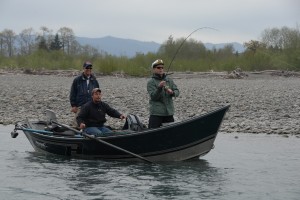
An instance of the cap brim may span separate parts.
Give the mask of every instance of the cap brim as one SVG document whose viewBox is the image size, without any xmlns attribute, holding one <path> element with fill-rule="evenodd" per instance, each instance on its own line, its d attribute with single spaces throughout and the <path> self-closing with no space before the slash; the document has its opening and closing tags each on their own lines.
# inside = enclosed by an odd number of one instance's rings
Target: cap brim
<svg viewBox="0 0 300 200">
<path fill-rule="evenodd" d="M 160 65 L 165 65 L 163 64 L 160 63 L 160 64 L 153 65 L 153 68 L 155 68 Z"/>
</svg>

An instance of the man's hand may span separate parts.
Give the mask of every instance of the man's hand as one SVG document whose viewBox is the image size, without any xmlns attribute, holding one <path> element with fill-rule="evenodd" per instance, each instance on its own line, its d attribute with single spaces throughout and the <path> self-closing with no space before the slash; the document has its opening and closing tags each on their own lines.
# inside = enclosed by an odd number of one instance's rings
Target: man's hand
<svg viewBox="0 0 300 200">
<path fill-rule="evenodd" d="M 174 92 L 170 87 L 166 85 L 164 88 L 167 94 L 172 95 Z"/>
<path fill-rule="evenodd" d="M 171 95 L 175 93 L 174 92 L 173 90 L 169 88 L 170 89 L 166 89 L 166 93 Z"/>
<path fill-rule="evenodd" d="M 159 87 L 161 88 L 165 86 L 166 85 L 166 81 L 161 81 L 158 86 Z"/>
<path fill-rule="evenodd" d="M 78 112 L 78 107 L 75 106 L 71 108 L 71 112 L 76 113 Z"/>
<path fill-rule="evenodd" d="M 83 123 L 81 123 L 79 127 L 81 129 L 83 129 L 87 126 Z"/>
<path fill-rule="evenodd" d="M 126 116 L 122 114 L 121 113 L 120 119 L 123 119 L 121 120 L 126 119 Z"/>
</svg>

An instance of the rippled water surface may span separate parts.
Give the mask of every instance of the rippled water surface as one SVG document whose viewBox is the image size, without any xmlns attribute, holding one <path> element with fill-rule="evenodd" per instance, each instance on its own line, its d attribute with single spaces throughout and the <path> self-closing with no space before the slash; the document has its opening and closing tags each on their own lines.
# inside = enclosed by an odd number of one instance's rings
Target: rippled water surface
<svg viewBox="0 0 300 200">
<path fill-rule="evenodd" d="M 35 153 L 22 131 L 17 138 L 13 139 L 9 136 L 14 126 L 0 126 L 0 133 L 1 137 L 0 144 L 0 199 L 13 200 L 21 200 L 28 199 L 33 200 L 72 199 L 76 200 L 83 199 L 232 199 L 286 199 L 300 199 L 300 139 L 294 136 L 286 137 L 275 135 L 229 134 L 219 134 L 215 143 L 215 148 L 210 153 L 198 160 L 183 162 L 173 162 L 154 164 L 149 164 L 141 162 L 128 162 L 81 160 L 68 159 L 55 156 L 47 156 Z"/>
</svg>

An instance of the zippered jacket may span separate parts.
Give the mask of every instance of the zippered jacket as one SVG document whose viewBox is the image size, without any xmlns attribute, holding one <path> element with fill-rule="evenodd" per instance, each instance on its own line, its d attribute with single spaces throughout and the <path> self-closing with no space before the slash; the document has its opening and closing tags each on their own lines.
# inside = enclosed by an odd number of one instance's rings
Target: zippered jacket
<svg viewBox="0 0 300 200">
<path fill-rule="evenodd" d="M 174 115 L 174 110 L 173 97 L 178 97 L 179 95 L 179 91 L 176 85 L 171 78 L 168 77 L 164 74 L 162 77 L 156 74 L 153 74 L 152 78 L 148 81 L 147 86 L 147 90 L 150 98 L 149 101 L 150 108 L 149 109 L 150 115 L 163 116 L 169 116 Z M 162 80 L 166 81 L 166 86 L 173 90 L 174 93 L 171 95 L 167 93 L 166 92 L 164 88 L 157 87 Z"/>
<path fill-rule="evenodd" d="M 92 100 L 91 95 L 92 90 L 95 88 L 99 88 L 99 84 L 94 75 L 91 75 L 89 79 L 89 85 L 87 85 L 87 79 L 88 79 L 82 72 L 82 74 L 78 76 L 74 79 L 71 87 L 70 96 L 70 103 L 72 107 L 77 106 L 75 107 L 79 107 Z"/>
</svg>

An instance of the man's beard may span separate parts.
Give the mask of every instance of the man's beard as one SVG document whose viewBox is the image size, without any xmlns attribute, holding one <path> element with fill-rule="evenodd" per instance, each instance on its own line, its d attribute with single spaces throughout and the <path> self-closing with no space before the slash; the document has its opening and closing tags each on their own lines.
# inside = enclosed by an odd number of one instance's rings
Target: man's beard
<svg viewBox="0 0 300 200">
<path fill-rule="evenodd" d="M 94 99 L 93 102 L 97 104 L 98 103 L 100 103 L 101 99 Z"/>
</svg>

